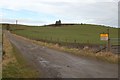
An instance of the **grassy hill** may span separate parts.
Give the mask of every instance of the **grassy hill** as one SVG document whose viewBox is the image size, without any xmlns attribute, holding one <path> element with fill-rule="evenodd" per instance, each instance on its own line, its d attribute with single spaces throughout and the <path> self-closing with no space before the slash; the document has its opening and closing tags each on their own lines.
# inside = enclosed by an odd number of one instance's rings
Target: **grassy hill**
<svg viewBox="0 0 120 80">
<path fill-rule="evenodd" d="M 103 44 L 107 43 L 105 41 L 101 41 L 100 38 L 100 33 L 104 33 L 102 32 L 106 33 L 108 28 L 109 28 L 110 34 L 110 38 L 117 38 L 118 36 L 118 28 L 115 28 L 103 26 L 98 25 L 84 24 L 80 25 L 82 24 L 66 25 L 62 25 L 58 27 L 52 26 L 31 26 L 19 25 L 15 25 L 11 24 L 10 26 L 10 30 L 11 29 L 13 33 L 26 37 L 40 39 L 50 40 L 57 41 L 59 40 L 61 42 L 66 42 L 66 41 L 71 43 L 75 41 L 75 39 L 77 43 L 83 43 L 98 44 Z M 7 25 L 3 25 L 4 27 Z"/>
</svg>

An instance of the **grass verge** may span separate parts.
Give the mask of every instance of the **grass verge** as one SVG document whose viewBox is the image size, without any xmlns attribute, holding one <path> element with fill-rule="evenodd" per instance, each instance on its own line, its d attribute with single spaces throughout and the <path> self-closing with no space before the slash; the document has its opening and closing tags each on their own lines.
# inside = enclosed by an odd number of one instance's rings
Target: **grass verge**
<svg viewBox="0 0 120 80">
<path fill-rule="evenodd" d="M 103 61 L 111 63 L 113 63 L 117 64 L 118 62 L 118 57 L 120 60 L 120 56 L 117 55 L 119 54 L 114 54 L 110 52 L 103 52 L 95 53 L 90 49 L 84 49 L 86 50 L 82 49 L 72 48 L 68 48 L 64 46 L 60 46 L 57 44 L 48 43 L 37 41 L 32 41 L 35 43 L 43 46 L 47 46 L 46 47 L 58 50 L 67 52 L 78 56 L 82 56 L 92 58 Z"/>
<path fill-rule="evenodd" d="M 36 69 L 35 69 L 27 63 L 20 53 L 15 46 L 11 45 L 9 41 L 5 36 L 4 34 L 3 49 L 5 53 L 3 57 L 3 63 L 2 67 L 3 67 L 2 75 L 3 79 L 8 78 L 36 78 L 40 76 Z"/>
</svg>

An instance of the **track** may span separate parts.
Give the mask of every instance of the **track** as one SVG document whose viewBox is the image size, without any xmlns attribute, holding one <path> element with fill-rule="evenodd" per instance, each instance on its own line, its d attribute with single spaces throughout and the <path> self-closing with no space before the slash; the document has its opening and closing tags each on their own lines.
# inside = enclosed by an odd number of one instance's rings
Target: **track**
<svg viewBox="0 0 120 80">
<path fill-rule="evenodd" d="M 5 35 L 7 36 L 11 43 L 15 45 L 20 51 L 21 53 L 25 58 L 27 60 L 33 65 L 37 68 L 39 72 L 42 72 L 42 76 L 40 77 L 47 78 L 117 78 L 118 76 L 118 68 L 117 64 L 113 64 L 105 63 L 100 61 L 88 59 L 87 58 L 79 57 L 63 52 L 62 52 L 55 50 L 51 49 L 35 44 L 32 43 L 19 37 L 17 37 L 11 34 L 10 32 L 6 31 L 5 30 Z"/>
</svg>

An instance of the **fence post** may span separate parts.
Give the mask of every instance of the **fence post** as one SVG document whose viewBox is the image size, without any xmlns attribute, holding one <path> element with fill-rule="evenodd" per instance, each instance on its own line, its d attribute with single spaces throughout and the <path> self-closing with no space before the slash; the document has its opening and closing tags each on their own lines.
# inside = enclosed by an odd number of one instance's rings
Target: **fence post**
<svg viewBox="0 0 120 80">
<path fill-rule="evenodd" d="M 108 51 L 111 51 L 110 39 L 108 39 Z"/>
<path fill-rule="evenodd" d="M 106 53 L 108 50 L 108 42 L 106 42 Z"/>
<path fill-rule="evenodd" d="M 76 43 L 76 40 L 74 40 L 74 43 Z"/>
<path fill-rule="evenodd" d="M 108 37 L 108 51 L 110 51 L 110 39 L 109 32 L 109 28 L 107 29 Z"/>
</svg>

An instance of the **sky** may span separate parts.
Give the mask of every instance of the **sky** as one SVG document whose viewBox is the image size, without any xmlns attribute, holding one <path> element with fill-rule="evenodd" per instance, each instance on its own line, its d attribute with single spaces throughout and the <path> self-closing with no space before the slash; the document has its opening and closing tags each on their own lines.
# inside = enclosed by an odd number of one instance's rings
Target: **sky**
<svg viewBox="0 0 120 80">
<path fill-rule="evenodd" d="M 55 23 L 55 21 L 60 19 L 62 22 L 63 23 L 78 23 L 95 24 L 104 25 L 114 27 L 118 27 L 118 1 L 120 0 L 8 0 L 2 0 L 0 3 L 0 23 L 15 23 L 15 20 L 18 20 L 18 24 L 35 25 L 40 25 L 51 24 Z"/>
</svg>

